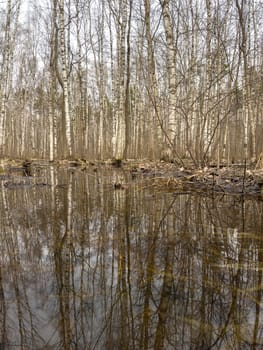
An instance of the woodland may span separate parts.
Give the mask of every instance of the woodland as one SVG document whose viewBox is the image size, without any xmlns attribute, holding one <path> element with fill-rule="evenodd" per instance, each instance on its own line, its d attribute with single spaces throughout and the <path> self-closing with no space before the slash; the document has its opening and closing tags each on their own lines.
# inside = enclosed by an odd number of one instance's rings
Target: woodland
<svg viewBox="0 0 263 350">
<path fill-rule="evenodd" d="M 263 349 L 262 283 L 263 247 L 263 0 L 0 0 L 0 251 L 0 349 L 126 349 L 164 350 L 175 349 Z"/>
<path fill-rule="evenodd" d="M 186 160 L 198 167 L 213 163 L 219 164 L 248 163 L 260 164 L 263 147 L 263 78 L 263 4 L 260 0 L 68 0 L 8 0 L 0 2 L 0 24 L 1 28 L 0 45 L 0 159 L 44 159 L 52 161 L 60 159 L 91 159 L 95 160 L 116 159 L 137 159 L 162 160 L 184 165 Z"/>
</svg>

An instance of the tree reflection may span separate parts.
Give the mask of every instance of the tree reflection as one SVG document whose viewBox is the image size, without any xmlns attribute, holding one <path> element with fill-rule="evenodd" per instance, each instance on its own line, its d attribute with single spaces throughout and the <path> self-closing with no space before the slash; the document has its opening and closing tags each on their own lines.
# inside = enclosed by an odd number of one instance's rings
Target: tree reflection
<svg viewBox="0 0 263 350">
<path fill-rule="evenodd" d="M 7 338 L 6 335 L 6 307 L 4 291 L 3 284 L 2 269 L 0 266 L 0 348 L 5 346 Z"/>
<path fill-rule="evenodd" d="M 46 174 L 50 186 L 9 189 L 2 187 L 0 204 L 1 214 L 0 309 L 0 343 L 8 349 L 17 346 L 21 349 L 154 349 L 240 349 L 244 348 L 260 349 L 263 343 L 262 300 L 263 242 L 262 238 L 263 218 L 263 203 L 236 197 L 208 197 L 191 194 L 165 194 L 142 188 L 135 183 L 124 189 L 116 189 L 111 185 L 116 176 L 126 177 L 126 173 L 94 172 L 51 168 Z"/>
</svg>

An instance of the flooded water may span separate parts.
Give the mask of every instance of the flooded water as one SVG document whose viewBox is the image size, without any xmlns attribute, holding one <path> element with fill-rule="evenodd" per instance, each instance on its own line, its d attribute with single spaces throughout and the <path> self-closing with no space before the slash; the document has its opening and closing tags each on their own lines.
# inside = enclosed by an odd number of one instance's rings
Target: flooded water
<svg viewBox="0 0 263 350">
<path fill-rule="evenodd" d="M 2 179 L 0 202 L 1 213 L 0 224 L 1 243 L 0 277 L 0 349 L 83 349 L 87 350 L 206 349 L 263 349 L 262 293 L 263 245 L 263 203 L 240 197 L 219 195 L 212 197 L 194 193 L 168 193 L 157 191 L 150 183 L 132 179 L 121 170 L 87 170 L 46 167 L 35 169 L 34 179 L 27 183 Z M 119 182 L 128 184 L 119 189 L 112 185 Z"/>
</svg>

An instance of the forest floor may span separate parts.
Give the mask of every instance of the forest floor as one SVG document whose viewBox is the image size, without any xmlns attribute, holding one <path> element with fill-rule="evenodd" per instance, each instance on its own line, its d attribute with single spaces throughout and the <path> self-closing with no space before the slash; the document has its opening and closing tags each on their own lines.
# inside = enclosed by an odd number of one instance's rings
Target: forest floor
<svg viewBox="0 0 263 350">
<path fill-rule="evenodd" d="M 95 172 L 100 168 L 107 169 L 119 169 L 128 173 L 132 182 L 137 180 L 144 185 L 148 186 L 154 190 L 166 191 L 178 193 L 183 193 L 192 191 L 206 193 L 216 193 L 251 196 L 263 201 L 263 169 L 255 169 L 255 166 L 247 166 L 240 164 L 235 164 L 230 166 L 216 165 L 207 166 L 201 169 L 197 169 L 190 162 L 186 167 L 181 167 L 175 164 L 162 161 L 136 160 L 128 160 L 120 162 L 112 160 L 102 161 L 74 160 L 62 160 L 51 163 L 45 160 L 13 160 L 5 159 L 0 162 L 0 180 L 6 181 L 4 185 L 10 187 L 17 186 L 17 182 L 22 186 L 30 183 L 30 178 L 35 175 L 34 169 L 39 166 L 49 166 L 53 164 L 60 167 L 66 167 L 83 171 L 87 171 L 91 170 Z M 115 189 L 128 189 L 129 183 L 118 182 L 113 184 Z"/>
<path fill-rule="evenodd" d="M 229 166 L 217 166 L 213 165 L 198 169 L 190 164 L 185 167 L 180 167 L 174 164 L 165 162 L 153 162 L 143 161 L 141 162 L 128 162 L 122 166 L 130 171 L 134 179 L 139 176 L 145 178 L 145 181 L 152 185 L 154 188 L 162 190 L 169 190 L 169 192 L 182 193 L 188 192 L 217 193 L 239 195 L 251 196 L 263 201 L 263 169 L 255 169 L 255 166 L 248 167 L 241 164 L 237 164 Z"/>
</svg>

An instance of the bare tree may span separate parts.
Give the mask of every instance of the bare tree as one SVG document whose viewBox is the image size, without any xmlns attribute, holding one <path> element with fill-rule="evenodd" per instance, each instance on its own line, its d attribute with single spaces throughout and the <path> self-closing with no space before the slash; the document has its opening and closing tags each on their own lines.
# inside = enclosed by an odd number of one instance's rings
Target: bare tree
<svg viewBox="0 0 263 350">
<path fill-rule="evenodd" d="M 126 131 L 125 108 L 125 89 L 126 69 L 125 70 L 126 62 L 126 43 L 128 12 L 128 7 L 129 1 L 125 0 L 123 1 L 119 1 L 116 8 L 117 14 L 114 9 L 115 22 L 117 39 L 117 53 L 116 51 L 117 58 L 116 67 L 115 69 L 116 75 L 115 96 L 116 114 L 113 118 L 113 136 L 112 140 L 113 148 L 113 156 L 117 159 L 122 159 L 124 156 L 125 148 L 127 140 L 126 139 Z"/>
<path fill-rule="evenodd" d="M 12 3 L 10 0 L 9 0 L 7 1 L 6 14 L 5 34 L 4 41 L 4 45 L 2 57 L 1 84 L 0 96 L 1 100 L 0 121 L 0 141 L 1 153 L 3 153 L 3 149 L 5 132 L 4 128 L 6 115 L 6 106 L 8 87 L 8 83 L 10 67 L 10 48 L 11 26 Z"/>
<path fill-rule="evenodd" d="M 261 152 L 263 143 L 260 137 L 262 130 L 262 99 L 260 78 L 262 49 L 260 44 L 261 30 L 260 25 L 262 9 L 257 1 L 205 1 L 191 0 L 187 3 L 182 1 L 166 0 L 136 2 L 131 0 L 104 0 L 100 2 L 76 0 L 49 0 L 41 8 L 34 3 L 29 6 L 28 19 L 18 20 L 20 1 L 7 0 L 3 27 L 0 94 L 1 105 L 0 116 L 0 141 L 3 154 L 21 157 L 29 156 L 53 159 L 66 156 L 99 158 L 160 157 L 164 148 L 167 153 L 166 160 L 184 162 L 184 158 L 189 158 L 198 166 L 213 161 L 240 160 L 244 155 L 249 160 L 254 160 Z M 37 17 L 41 23 L 41 29 L 37 27 L 32 32 L 32 25 L 38 26 Z M 13 40 L 18 35 L 20 40 Z"/>
<path fill-rule="evenodd" d="M 245 159 L 248 160 L 248 152 L 249 130 L 249 122 L 251 125 L 252 149 L 251 156 L 252 154 L 252 160 L 255 161 L 256 159 L 256 127 L 254 115 L 251 106 L 251 88 L 249 80 L 249 54 L 250 44 L 248 40 L 248 36 L 251 30 L 250 25 L 251 18 L 249 17 L 250 12 L 250 8 L 249 3 L 243 0 L 236 0 L 235 3 L 237 10 L 238 19 L 239 23 L 239 43 L 240 53 L 242 57 L 243 65 L 242 86 L 243 84 L 243 113 L 245 134 L 244 137 L 244 149 Z"/>
<path fill-rule="evenodd" d="M 176 135 L 176 88 L 176 46 L 173 25 L 171 15 L 170 0 L 160 0 L 163 16 L 163 21 L 165 32 L 166 41 L 167 49 L 167 73 L 169 93 L 168 120 L 167 132 L 167 136 L 168 146 L 174 151 Z"/>
<path fill-rule="evenodd" d="M 65 24 L 65 19 L 64 0 L 59 0 L 59 32 L 60 42 L 59 46 L 60 50 L 61 66 L 61 75 L 63 91 L 63 100 L 65 123 L 65 132 L 67 148 L 67 154 L 70 158 L 72 155 L 72 146 L 71 123 L 70 107 L 69 84 L 69 77 L 68 62 L 66 52 Z M 55 0 L 54 4 L 56 4 L 56 0 Z"/>
</svg>

